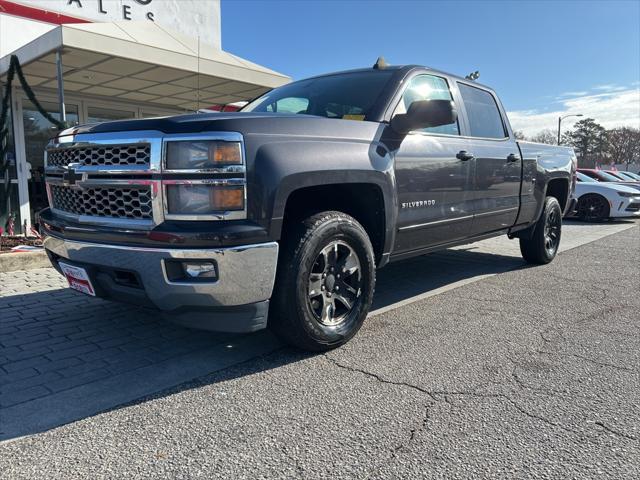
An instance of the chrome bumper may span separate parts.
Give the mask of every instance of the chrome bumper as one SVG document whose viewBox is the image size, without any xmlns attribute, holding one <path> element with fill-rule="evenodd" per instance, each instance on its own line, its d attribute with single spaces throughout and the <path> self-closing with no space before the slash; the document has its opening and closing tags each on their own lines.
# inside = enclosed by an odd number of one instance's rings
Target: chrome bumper
<svg viewBox="0 0 640 480">
<path fill-rule="evenodd" d="M 238 306 L 267 301 L 271 296 L 274 284 L 279 245 L 275 242 L 224 248 L 206 249 L 162 249 L 118 246 L 71 241 L 49 236 L 44 241 L 44 248 L 56 256 L 83 265 L 133 271 L 140 278 L 145 295 L 151 303 L 161 310 L 168 311 L 193 308 L 228 307 Z M 203 259 L 214 260 L 218 267 L 218 280 L 210 283 L 185 283 L 170 282 L 166 276 L 165 261 L 169 259 Z M 112 299 L 118 300 L 117 295 L 110 295 Z"/>
</svg>

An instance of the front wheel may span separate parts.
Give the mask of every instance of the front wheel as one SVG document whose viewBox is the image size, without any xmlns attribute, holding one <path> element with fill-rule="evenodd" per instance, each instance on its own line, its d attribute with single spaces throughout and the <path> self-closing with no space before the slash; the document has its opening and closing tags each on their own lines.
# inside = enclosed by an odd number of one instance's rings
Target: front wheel
<svg viewBox="0 0 640 480">
<path fill-rule="evenodd" d="M 341 212 L 328 211 L 311 216 L 298 225 L 292 226 L 282 247 L 269 321 L 270 328 L 286 342 L 304 350 L 323 351 L 341 346 L 352 338 L 360 328 L 371 306 L 375 282 L 375 265 L 372 245 L 364 228 L 353 218 Z"/>
<path fill-rule="evenodd" d="M 560 244 L 562 224 L 562 211 L 556 198 L 552 197 L 547 197 L 545 201 L 543 212 L 534 227 L 534 230 L 529 238 L 520 238 L 520 248 L 522 256 L 527 262 L 535 264 L 546 264 L 551 262 L 555 258 Z"/>
<path fill-rule="evenodd" d="M 610 214 L 610 209 L 609 202 L 602 196 L 598 194 L 586 194 L 579 198 L 577 206 L 577 216 L 584 221 L 602 221 L 609 218 Z"/>
</svg>

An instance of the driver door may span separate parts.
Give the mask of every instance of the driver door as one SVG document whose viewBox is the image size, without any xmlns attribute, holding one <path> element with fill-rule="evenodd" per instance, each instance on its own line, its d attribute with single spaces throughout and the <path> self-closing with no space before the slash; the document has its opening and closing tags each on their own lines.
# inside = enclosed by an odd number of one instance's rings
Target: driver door
<svg viewBox="0 0 640 480">
<path fill-rule="evenodd" d="M 460 136 L 460 127 L 457 121 L 452 124 L 412 131 L 404 137 L 396 154 L 396 176 L 398 195 L 398 228 L 394 251 L 400 253 L 454 241 L 469 236 L 473 218 L 470 206 L 474 175 L 475 159 L 466 157 L 464 153 L 469 150 L 468 141 Z M 417 100 L 454 100 L 446 78 L 427 74 L 418 74 L 410 81 L 394 114 L 404 114 L 411 103 Z"/>
</svg>

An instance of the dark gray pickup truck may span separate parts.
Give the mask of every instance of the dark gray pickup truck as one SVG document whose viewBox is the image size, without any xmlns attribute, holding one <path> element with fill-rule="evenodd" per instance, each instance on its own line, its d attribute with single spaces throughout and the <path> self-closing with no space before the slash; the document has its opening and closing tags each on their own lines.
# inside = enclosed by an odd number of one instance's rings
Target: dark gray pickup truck
<svg viewBox="0 0 640 480">
<path fill-rule="evenodd" d="M 237 113 L 195 115 L 104 123 L 70 128 L 51 141 L 46 152 L 46 176 L 50 207 L 40 214 L 46 249 L 54 266 L 67 276 L 70 286 L 87 294 L 157 307 L 170 319 L 192 327 L 235 332 L 255 331 L 269 326 L 285 340 L 304 349 L 323 350 L 344 344 L 359 330 L 371 306 L 377 269 L 391 262 L 501 234 L 518 238 L 525 261 L 540 264 L 552 261 L 560 243 L 562 214 L 570 207 L 577 159 L 571 149 L 516 141 L 500 101 L 491 89 L 468 80 L 420 66 L 377 67 L 326 75 L 295 82 L 266 93 Z"/>
</svg>

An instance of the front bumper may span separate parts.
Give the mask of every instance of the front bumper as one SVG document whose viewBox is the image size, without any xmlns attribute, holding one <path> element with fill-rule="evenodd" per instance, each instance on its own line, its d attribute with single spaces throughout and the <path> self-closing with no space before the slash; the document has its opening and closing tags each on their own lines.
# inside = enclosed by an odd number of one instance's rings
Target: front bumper
<svg viewBox="0 0 640 480">
<path fill-rule="evenodd" d="M 87 270 L 98 296 L 115 300 L 155 307 L 161 310 L 168 319 L 191 327 L 222 331 L 242 332 L 258 330 L 266 326 L 268 306 L 274 283 L 278 253 L 278 244 L 273 242 L 233 247 L 206 249 L 169 249 L 130 247 L 73 241 L 48 235 L 44 241 L 44 246 L 54 266 L 58 268 L 57 261 L 66 260 Z M 213 260 L 217 265 L 217 278 L 214 282 L 200 283 L 173 282 L 168 279 L 165 262 L 169 260 L 205 260 Z"/>
<path fill-rule="evenodd" d="M 622 198 L 616 203 L 610 202 L 612 208 L 610 213 L 611 217 L 622 218 L 629 217 L 633 217 L 635 218 L 640 217 L 640 195 L 635 197 L 628 197 Z"/>
<path fill-rule="evenodd" d="M 573 196 L 572 195 L 567 203 L 563 216 L 568 217 L 575 215 L 577 206 L 577 200 L 578 199 Z"/>
</svg>

